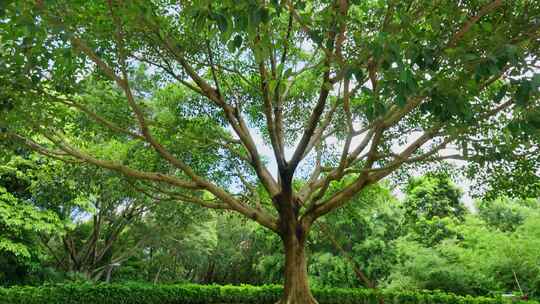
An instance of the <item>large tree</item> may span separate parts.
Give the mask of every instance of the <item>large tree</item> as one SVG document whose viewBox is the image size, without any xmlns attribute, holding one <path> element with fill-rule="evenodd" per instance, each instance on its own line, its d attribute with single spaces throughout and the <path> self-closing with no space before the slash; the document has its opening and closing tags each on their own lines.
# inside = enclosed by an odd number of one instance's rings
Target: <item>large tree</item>
<svg viewBox="0 0 540 304">
<path fill-rule="evenodd" d="M 22 143 L 50 157 L 88 163 L 119 172 L 158 194 L 205 207 L 235 211 L 277 233 L 283 241 L 285 256 L 285 285 L 282 303 L 317 303 L 309 291 L 304 244 L 314 221 L 344 205 L 366 187 L 404 168 L 454 157 L 479 162 L 479 170 L 496 168 L 501 173 L 517 164 L 537 178 L 533 155 L 538 156 L 538 74 L 540 2 L 530 0 L 410 1 L 256 1 L 134 1 L 108 0 L 100 1 L 24 0 L 2 2 L 0 9 L 0 83 L 2 90 L 0 125 L 3 139 Z M 126 154 L 133 153 L 133 160 L 122 161 L 100 151 L 115 148 L 118 142 L 129 143 Z M 277 171 L 272 173 L 260 140 L 270 144 Z M 137 161 L 142 154 L 156 160 L 150 163 Z M 346 186 L 335 190 L 333 183 L 347 180 Z M 261 187 L 270 204 L 259 197 Z M 141 73 L 140 67 L 143 62 L 149 67 Z"/>
<path fill-rule="evenodd" d="M 58 268 L 66 271 L 79 273 L 90 280 L 99 280 L 104 278 L 111 265 L 118 265 L 132 256 L 146 244 L 151 235 L 130 242 L 126 240 L 126 232 L 138 224 L 156 208 L 153 199 L 135 189 L 126 181 L 113 172 L 100 170 L 90 166 L 62 166 L 51 172 L 43 172 L 35 183 L 33 201 L 47 210 L 54 211 L 66 224 L 65 233 L 59 237 L 42 237 L 41 241 L 55 261 Z"/>
</svg>

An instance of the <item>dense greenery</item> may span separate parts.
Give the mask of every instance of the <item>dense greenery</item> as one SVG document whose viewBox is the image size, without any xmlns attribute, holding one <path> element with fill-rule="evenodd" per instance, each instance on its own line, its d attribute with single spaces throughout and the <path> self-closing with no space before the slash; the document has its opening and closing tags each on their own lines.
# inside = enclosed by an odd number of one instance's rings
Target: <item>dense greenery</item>
<svg viewBox="0 0 540 304">
<path fill-rule="evenodd" d="M 38 162 L 18 157 L 13 157 L 0 166 L 0 266 L 0 285 L 19 283 L 34 270 L 41 267 L 40 263 L 46 255 L 44 249 L 40 244 L 40 237 L 57 234 L 63 225 L 58 215 L 51 210 L 38 209 L 34 203 L 32 194 L 29 189 L 36 178 L 31 172 L 38 166 Z"/>
<path fill-rule="evenodd" d="M 538 200 L 540 192 L 540 2 L 531 0 L 404 1 L 294 0 L 192 0 L 180 1 L 158 0 L 0 0 L 0 157 L 3 161 L 0 173 L 0 245 L 4 284 L 37 283 L 52 280 L 232 283 L 284 283 L 280 304 L 317 304 L 310 286 L 366 286 L 372 289 L 400 290 L 441 289 L 465 295 L 515 290 L 538 297 Z M 478 206 L 466 209 L 452 180 L 454 171 L 470 178 Z M 392 193 L 401 189 L 406 198 L 396 199 Z"/>
<path fill-rule="evenodd" d="M 111 304 L 115 303 L 134 304 L 218 304 L 231 303 L 235 304 L 246 303 L 272 304 L 279 300 L 283 288 L 275 285 L 259 286 L 252 286 L 246 285 L 238 286 L 198 285 L 153 285 L 135 284 L 113 285 L 75 285 L 71 284 L 40 287 L 17 287 L 6 289 L 0 288 L 0 296 L 5 304 L 85 304 L 96 303 Z M 320 303 L 327 304 L 379 304 L 382 298 L 384 303 L 397 304 L 497 304 L 510 303 L 510 299 L 479 297 L 464 297 L 438 292 L 410 292 L 394 293 L 390 292 L 378 293 L 368 289 L 361 289 L 317 288 L 312 291 Z M 525 303 L 536 304 L 534 301 L 524 302 L 518 300 L 511 303 Z"/>
<path fill-rule="evenodd" d="M 106 281 L 108 270 L 113 283 L 140 282 L 168 283 L 191 282 L 210 284 L 278 284 L 283 282 L 283 256 L 279 238 L 257 225 L 231 213 L 223 215 L 220 211 L 191 210 L 172 201 L 155 202 L 149 197 L 143 214 L 132 219 L 126 217 L 128 202 L 114 204 L 115 197 L 145 198 L 140 193 L 123 190 L 117 176 L 92 171 L 92 175 L 101 178 L 84 180 L 86 176 L 79 166 L 54 162 L 36 156 L 28 157 L 12 156 L 1 180 L 10 190 L 9 197 L 18 197 L 31 211 L 49 215 L 44 219 L 55 219 L 56 226 L 45 225 L 43 229 L 29 230 L 19 236 L 19 243 L 29 247 L 21 254 L 3 248 L 2 257 L 10 261 L 0 267 L 4 285 L 55 283 L 75 281 Z M 307 244 L 310 255 L 308 272 L 312 286 L 323 288 L 344 287 L 351 288 L 378 286 L 383 292 L 402 292 L 436 290 L 458 294 L 480 296 L 512 291 L 521 294 L 520 287 L 529 297 L 538 298 L 540 293 L 540 274 L 538 250 L 540 246 L 540 202 L 534 198 L 528 200 L 501 198 L 494 200 L 478 200 L 473 214 L 464 206 L 460 191 L 445 173 L 430 173 L 422 177 L 413 178 L 403 187 L 404 197 L 398 200 L 385 184 L 373 185 L 364 191 L 349 205 L 328 217 L 317 226 Z M 100 260 L 96 259 L 96 271 L 88 272 L 89 268 L 75 268 L 76 253 L 92 249 L 101 253 L 117 224 L 118 218 L 122 218 L 123 228 Z M 111 209 L 98 208 L 98 203 L 111 201 Z M 24 218 L 35 226 L 40 222 L 28 216 Z M 62 179 L 53 179 L 61 171 Z M 120 263 L 111 270 L 108 265 Z M 96 236 L 96 229 L 104 231 Z"/>
</svg>

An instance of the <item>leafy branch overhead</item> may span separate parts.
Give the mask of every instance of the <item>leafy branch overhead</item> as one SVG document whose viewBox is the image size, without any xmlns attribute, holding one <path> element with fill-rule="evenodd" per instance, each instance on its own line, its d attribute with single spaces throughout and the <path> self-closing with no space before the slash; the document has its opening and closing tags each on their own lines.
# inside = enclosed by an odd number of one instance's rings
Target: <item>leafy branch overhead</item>
<svg viewBox="0 0 540 304">
<path fill-rule="evenodd" d="M 476 0 L 472 1 L 242 1 L 8 1 L 0 8 L 1 136 L 7 144 L 22 144 L 50 157 L 76 163 L 88 163 L 117 172 L 135 181 L 136 187 L 153 195 L 211 208 L 235 211 L 281 235 L 286 248 L 300 251 L 287 265 L 303 265 L 303 245 L 313 222 L 344 205 L 367 186 L 388 177 L 399 170 L 450 159 L 466 160 L 474 173 L 496 172 L 504 177 L 518 167 L 528 180 L 538 180 L 539 93 L 540 5 L 537 1 Z M 494 188 L 503 190 L 511 186 L 492 178 Z M 261 140 L 271 147 L 271 156 L 264 152 Z M 346 184 L 337 191 L 331 186 L 344 180 Z"/>
</svg>

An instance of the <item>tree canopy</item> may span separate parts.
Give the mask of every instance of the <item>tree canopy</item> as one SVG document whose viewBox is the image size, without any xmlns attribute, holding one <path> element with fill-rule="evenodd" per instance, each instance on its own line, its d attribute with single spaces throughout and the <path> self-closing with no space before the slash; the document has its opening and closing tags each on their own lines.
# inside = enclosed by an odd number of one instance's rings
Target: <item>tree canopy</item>
<svg viewBox="0 0 540 304">
<path fill-rule="evenodd" d="M 285 285 L 283 303 L 316 303 L 308 289 L 304 245 L 316 220 L 350 202 L 367 187 L 403 169 L 453 159 L 468 160 L 473 173 L 487 174 L 488 189 L 503 190 L 519 184 L 529 196 L 534 196 L 538 188 L 540 102 L 539 97 L 540 3 L 536 1 L 479 0 L 458 2 L 408 1 L 95 1 L 4 1 L 0 7 L 0 111 L 0 135 L 6 144 L 22 144 L 42 154 L 68 162 L 89 164 L 120 173 L 144 191 L 154 191 L 156 196 L 209 208 L 235 211 L 281 236 L 285 250 Z M 271 170 L 258 139 L 270 145 L 277 172 Z"/>
</svg>

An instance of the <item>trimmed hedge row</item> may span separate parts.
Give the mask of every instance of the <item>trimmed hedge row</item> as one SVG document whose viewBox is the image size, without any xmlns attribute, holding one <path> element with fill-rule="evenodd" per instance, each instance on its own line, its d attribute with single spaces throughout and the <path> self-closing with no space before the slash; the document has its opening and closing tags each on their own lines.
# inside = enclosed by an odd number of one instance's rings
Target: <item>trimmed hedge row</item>
<svg viewBox="0 0 540 304">
<path fill-rule="evenodd" d="M 0 288 L 0 304 L 187 304 L 234 303 L 239 304 L 243 303 L 274 304 L 279 298 L 282 292 L 282 287 L 277 285 L 255 286 L 244 285 L 240 286 L 198 285 L 191 284 L 181 285 L 118 284 L 103 284 L 99 285 L 81 284 L 65 284 L 37 287 L 22 287 Z M 393 293 L 386 292 L 382 294 L 385 304 L 496 304 L 507 303 L 510 301 L 499 298 L 460 296 L 438 292 L 415 292 Z M 379 304 L 379 298 L 371 289 L 354 289 L 326 288 L 324 289 L 313 289 L 314 295 L 321 304 Z M 540 304 L 540 303 L 532 301 L 522 303 L 533 304 Z"/>
</svg>

